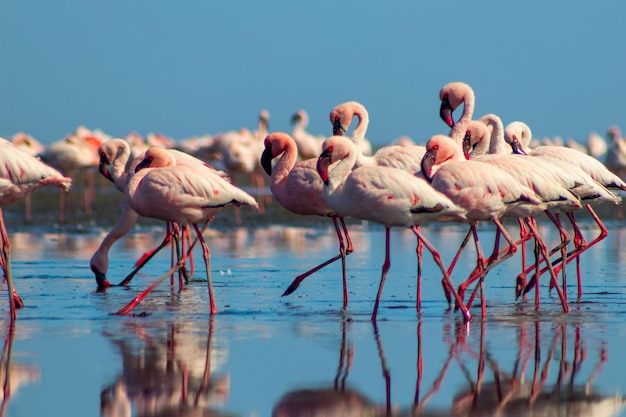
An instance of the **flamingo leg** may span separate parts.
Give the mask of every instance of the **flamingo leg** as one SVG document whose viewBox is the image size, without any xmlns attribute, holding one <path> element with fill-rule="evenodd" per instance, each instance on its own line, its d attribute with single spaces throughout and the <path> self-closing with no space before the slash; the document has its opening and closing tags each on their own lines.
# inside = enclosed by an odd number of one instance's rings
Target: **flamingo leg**
<svg viewBox="0 0 626 417">
<path fill-rule="evenodd" d="M 448 275 L 451 275 L 453 270 L 457 263 L 461 253 L 466 246 L 472 234 L 472 230 L 471 226 L 465 237 L 455 255 L 455 256 L 449 266 L 447 271 Z M 451 299 L 451 295 L 442 277 L 442 285 L 444 292 L 446 298 L 449 305 L 451 305 L 452 300 Z"/>
<path fill-rule="evenodd" d="M 162 275 L 140 294 L 134 298 L 127 304 L 123 307 L 116 311 L 114 314 L 121 316 L 125 315 L 129 313 L 149 294 L 162 282 L 168 277 L 181 268 L 185 266 L 186 259 L 182 256 L 178 256 L 178 263 L 170 268 L 171 269 Z M 176 246 L 178 246 L 178 241 L 179 235 L 176 233 L 172 233 L 172 237 L 174 238 Z"/>
<path fill-rule="evenodd" d="M 555 285 L 557 292 L 562 303 L 563 309 L 565 313 L 571 311 L 570 307 L 568 306 L 566 298 L 561 289 L 558 285 L 558 280 L 557 275 L 555 271 L 552 267 L 552 263 L 550 262 L 548 249 L 544 241 L 539 234 L 537 229 L 533 221 L 527 220 L 527 224 L 535 236 L 535 240 L 538 245 L 541 252 L 548 266 L 550 272 L 551 278 Z M 536 290 L 538 293 L 538 285 L 536 285 Z"/>
<path fill-rule="evenodd" d="M 522 272 L 517 278 L 516 290 L 526 287 L 527 278 L 526 274 Z M 526 271 L 526 256 L 527 258 L 526 249 L 526 243 L 525 241 L 521 243 L 522 270 L 522 271 Z M 518 221 L 520 228 L 520 238 L 524 237 L 527 233 L 524 221 L 519 217 Z"/>
<path fill-rule="evenodd" d="M 496 226 L 500 234 L 504 237 L 508 244 L 508 247 L 499 252 L 495 248 L 486 265 L 485 265 L 483 260 L 477 233 L 475 235 L 475 242 L 477 246 L 478 258 L 477 267 L 467 280 L 461 285 L 465 285 L 464 289 L 472 282 L 478 279 L 483 279 L 492 268 L 501 263 L 515 254 L 517 250 L 517 246 L 518 242 L 514 242 L 511 236 L 504 227 L 499 219 L 496 218 L 492 220 Z M 481 294 L 481 308 L 484 312 L 486 308 L 486 302 L 483 294 Z M 468 307 L 471 306 L 472 297 L 468 303 Z M 500 242 L 497 240 L 498 246 Z M 503 252 L 503 256 L 499 254 Z M 484 289 L 484 285 L 480 288 Z"/>
<path fill-rule="evenodd" d="M 580 256 L 583 252 L 599 242 L 608 236 L 608 231 L 604 225 L 590 205 L 587 205 L 587 208 L 594 220 L 601 230 L 600 234 L 592 241 L 587 244 L 584 240 L 582 233 L 576 225 L 575 228 L 575 236 L 574 241 L 576 246 L 572 251 L 568 252 L 565 262 L 568 263 Z M 564 258 L 560 258 L 552 262 L 552 266 L 558 265 L 555 268 L 555 272 L 559 274 L 560 268 L 558 264 L 563 262 Z M 578 276 L 579 298 L 582 296 L 582 278 Z M 575 220 L 572 213 L 568 213 L 568 217 L 574 226 Z M 540 272 L 541 275 L 548 270 L 548 267 L 544 267 Z M 524 291 L 526 292 L 531 289 L 527 287 Z M 532 281 L 527 285 L 531 286 Z"/>
<path fill-rule="evenodd" d="M 303 280 L 314 273 L 339 259 L 342 259 L 342 263 L 344 304 L 344 310 L 347 306 L 348 302 L 347 283 L 346 260 L 346 256 L 353 252 L 353 245 L 349 235 L 347 227 L 343 218 L 341 217 L 338 218 L 341 223 L 341 228 L 340 228 L 336 217 L 332 217 L 339 243 L 340 253 L 302 274 L 296 277 L 282 295 L 283 296 L 287 296 L 295 291 Z M 344 242 L 344 234 L 347 241 L 347 248 Z"/>
<path fill-rule="evenodd" d="M 545 213 L 556 226 L 560 232 L 561 243 L 554 248 L 553 251 L 560 249 L 561 251 L 561 259 L 566 259 L 567 255 L 567 246 L 571 240 L 569 235 L 563 226 L 559 214 L 557 213 L 554 215 L 546 210 Z M 562 288 L 565 293 L 565 296 L 567 296 L 566 287 L 566 265 L 562 264 L 561 274 L 562 278 Z M 553 286 L 552 280 L 550 283 L 550 290 L 552 290 Z"/>
<path fill-rule="evenodd" d="M 202 233 L 199 228 L 195 223 L 193 226 L 196 231 L 197 236 L 203 250 L 203 256 L 205 261 L 206 271 L 208 286 L 209 299 L 210 303 L 210 314 L 216 314 L 217 311 L 215 302 L 214 295 L 212 280 L 211 267 L 210 254 L 210 250 L 203 237 L 202 238 Z"/>
<path fill-rule="evenodd" d="M 416 296 L 416 310 L 419 315 L 421 312 L 421 288 L 422 268 L 423 246 L 423 242 L 418 239 L 418 243 L 416 248 L 417 256 L 417 273 Z M 419 230 L 419 226 L 416 226 L 416 229 Z"/>
<path fill-rule="evenodd" d="M 6 228 L 2 211 L 0 208 L 0 236 L 2 248 L 1 247 L 2 254 L 3 266 L 7 283 L 11 321 L 14 322 L 16 318 L 16 310 L 23 307 L 23 302 L 15 290 L 12 277 L 10 251 L 10 242 Z"/>
<path fill-rule="evenodd" d="M 149 253 L 146 253 L 142 258 L 140 263 L 132 270 L 130 274 L 125 277 L 117 286 L 125 286 L 129 284 L 139 270 L 157 253 L 164 247 L 171 243 L 173 235 L 173 231 L 169 231 L 160 245 L 159 245 Z"/>
<path fill-rule="evenodd" d="M 455 299 L 456 304 L 461 310 L 466 323 L 467 322 L 471 321 L 471 315 L 468 309 L 463 302 L 460 296 L 456 290 L 452 281 L 444 265 L 439 253 L 422 234 L 419 228 L 415 227 L 411 227 L 412 230 L 423 244 L 431 253 L 435 261 L 440 268 L 447 286 L 449 290 Z"/>
<path fill-rule="evenodd" d="M 382 268 L 382 272 L 374 308 L 371 317 L 371 321 L 375 322 L 376 321 L 380 300 L 382 293 L 387 274 L 390 267 L 390 228 L 386 226 L 385 231 L 385 259 Z"/>
</svg>

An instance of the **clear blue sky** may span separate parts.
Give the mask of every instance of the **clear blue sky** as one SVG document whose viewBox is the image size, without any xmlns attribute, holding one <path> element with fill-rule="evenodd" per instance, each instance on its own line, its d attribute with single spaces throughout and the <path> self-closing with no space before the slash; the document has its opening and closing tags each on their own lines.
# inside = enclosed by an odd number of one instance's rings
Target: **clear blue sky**
<svg viewBox="0 0 626 417">
<path fill-rule="evenodd" d="M 333 106 L 349 99 L 362 102 L 370 112 L 369 138 L 376 145 L 382 145 L 405 133 L 421 144 L 433 134 L 449 131 L 438 117 L 438 90 L 449 81 L 466 81 L 476 90 L 476 116 L 496 112 L 504 121 L 525 120 L 537 136 L 559 136 L 585 140 L 592 130 L 604 134 L 611 123 L 626 127 L 626 82 L 626 33 L 624 29 L 626 1 L 430 1 L 400 0 L 220 1 L 200 0 L 178 1 L 130 0 L 93 1 L 79 0 L 4 1 L 0 7 L 0 136 L 6 137 L 23 130 L 45 143 L 58 140 L 81 124 L 122 137 L 132 130 L 142 133 L 161 132 L 176 139 L 246 127 L 254 129 L 260 109 L 270 110 L 270 130 L 290 130 L 289 117 L 300 107 L 310 112 L 310 132 L 331 134 L 328 113 Z"/>
</svg>

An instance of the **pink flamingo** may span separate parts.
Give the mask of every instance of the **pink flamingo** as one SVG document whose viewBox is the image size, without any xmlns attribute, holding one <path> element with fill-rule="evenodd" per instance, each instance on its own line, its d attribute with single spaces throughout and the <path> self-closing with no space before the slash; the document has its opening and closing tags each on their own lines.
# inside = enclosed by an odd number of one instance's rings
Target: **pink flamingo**
<svg viewBox="0 0 626 417">
<path fill-rule="evenodd" d="M 323 183 L 316 170 L 317 159 L 308 159 L 296 164 L 298 153 L 296 142 L 289 134 L 281 132 L 272 132 L 264 139 L 265 149 L 261 157 L 261 163 L 267 173 L 271 177 L 270 188 L 273 195 L 280 205 L 293 213 L 301 215 L 314 215 L 328 217 L 332 219 L 336 230 L 340 252 L 335 256 L 295 278 L 292 283 L 283 294 L 283 296 L 289 295 L 297 289 L 301 281 L 313 273 L 339 259 L 342 259 L 343 293 L 343 308 L 347 308 L 348 300 L 346 266 L 346 256 L 353 252 L 353 246 L 343 217 L 336 214 L 328 205 L 323 196 Z M 280 156 L 279 160 L 273 168 L 271 164 L 272 160 Z M 344 233 L 347 243 L 347 248 L 344 242 Z"/>
<path fill-rule="evenodd" d="M 471 160 L 493 165 L 509 173 L 519 182 L 535 192 L 542 202 L 542 206 L 532 205 L 526 207 L 529 209 L 528 216 L 519 217 L 521 227 L 524 231 L 524 224 L 528 224 L 537 245 L 545 261 L 550 264 L 549 256 L 556 251 L 549 252 L 536 227 L 535 217 L 543 212 L 553 221 L 559 230 L 563 239 L 562 250 L 566 253 L 566 247 L 569 236 L 563 228 L 558 219 L 549 211 L 553 209 L 568 212 L 582 208 L 580 196 L 575 192 L 581 182 L 573 182 L 575 176 L 566 177 L 566 173 L 558 172 L 558 167 L 546 164 L 538 159 L 528 158 L 513 154 L 487 154 L 489 149 L 496 152 L 503 147 L 499 144 L 507 145 L 504 139 L 504 130 L 500 117 L 492 114 L 482 117 L 494 126 L 491 136 L 485 123 L 475 121 L 471 122 L 463 144 L 465 156 L 469 157 L 471 148 Z M 459 287 L 459 292 L 462 297 L 465 290 L 471 283 L 471 278 Z M 554 270 L 550 268 L 552 283 L 556 282 Z M 535 301 L 537 307 L 539 300 L 537 291 Z M 562 294 L 562 300 L 566 300 L 566 295 Z M 557 287 L 560 296 L 562 291 Z M 538 266 L 539 258 L 536 264 Z"/>
<path fill-rule="evenodd" d="M 129 143 L 123 139 L 113 139 L 104 143 L 99 150 L 100 158 L 99 171 L 106 178 L 113 182 L 118 190 L 124 193 L 130 173 L 134 171 L 136 167 L 144 158 L 143 154 L 136 157 L 129 163 L 132 155 Z M 120 217 L 113 229 L 107 234 L 90 260 L 90 267 L 96 278 L 99 288 L 105 288 L 112 286 L 106 278 L 106 273 L 108 269 L 108 253 L 111 247 L 115 242 L 128 233 L 137 220 L 138 216 L 127 200 L 124 200 Z M 183 152 L 171 149 L 166 150 L 176 159 L 177 165 L 183 165 L 195 167 L 199 169 L 207 168 L 224 177 L 222 172 L 213 170 L 211 166 L 202 161 Z M 119 285 L 128 285 L 134 276 L 158 251 L 171 242 L 171 233 L 168 232 L 162 243 L 155 248 L 147 252 L 142 258 L 138 260 L 133 270 Z M 168 231 L 172 226 L 169 222 L 167 226 Z M 183 232 L 187 234 L 188 228 L 184 228 Z"/>
<path fill-rule="evenodd" d="M 228 182 L 221 176 L 208 169 L 178 165 L 175 158 L 165 149 L 151 146 L 146 153 L 144 159 L 137 166 L 134 174 L 129 178 L 125 192 L 125 197 L 130 203 L 132 208 L 141 216 L 158 219 L 169 222 L 174 222 L 180 226 L 193 225 L 203 250 L 208 286 L 211 315 L 216 313 L 210 266 L 210 253 L 198 224 L 206 222 L 228 206 L 250 205 L 258 210 L 258 204 L 252 196 Z M 156 281 L 126 306 L 119 310 L 117 314 L 127 314 L 154 288 L 170 274 L 184 265 L 185 257 L 179 257 L 179 263 Z"/>
<path fill-rule="evenodd" d="M 542 158 L 528 158 L 530 162 L 538 167 L 542 174 L 547 175 L 562 186 L 566 188 L 578 198 L 580 202 L 589 203 L 608 202 L 615 203 L 620 202 L 618 198 L 606 188 L 595 181 L 585 172 L 577 167 L 558 159 L 552 159 L 547 162 Z M 550 251 L 550 256 L 560 249 L 562 253 L 562 259 L 566 259 L 569 236 L 561 224 L 559 212 L 572 214 L 583 206 L 570 205 L 565 198 L 552 202 L 551 206 L 557 210 L 553 216 L 549 210 L 545 212 L 560 231 L 562 243 Z M 494 127 L 491 137 L 490 152 L 494 149 L 502 149 L 502 144 L 506 144 L 503 125 L 500 119 L 496 115 L 491 115 L 490 122 Z M 473 153 L 479 155 L 484 152 L 485 147 L 481 136 L 485 137 L 484 130 L 477 122 L 470 122 L 470 129 L 472 136 L 471 142 L 474 148 Z M 529 290 L 525 280 L 526 267 L 518 278 L 517 296 L 519 296 L 522 289 Z M 566 287 L 565 263 L 560 264 L 563 280 L 563 291 Z M 582 294 L 582 283 L 579 269 L 577 279 L 578 277 L 579 298 Z M 536 190 L 547 185 L 547 181 L 543 181 L 531 187 Z M 507 162 L 511 160 L 519 164 L 519 158 L 515 158 L 515 154 L 504 158 Z M 576 223 L 573 223 L 575 235 L 581 236 L 581 232 Z M 554 282 L 552 280 L 549 286 L 553 287 Z M 522 171 L 516 174 L 523 176 Z M 498 145 L 493 145 L 494 140 Z"/>
<path fill-rule="evenodd" d="M 357 157 L 358 149 L 350 140 L 340 136 L 333 136 L 324 142 L 323 151 L 318 160 L 317 169 L 324 183 L 324 197 L 329 205 L 338 215 L 353 217 L 385 225 L 386 235 L 385 260 L 383 264 L 381 278 L 371 320 L 375 322 L 387 273 L 390 267 L 390 227 L 408 227 L 432 254 L 442 273 L 445 284 L 456 300 L 466 321 L 471 320 L 471 315 L 460 299 L 437 251 L 426 239 L 418 228 L 421 223 L 429 221 L 465 221 L 465 211 L 428 185 L 426 181 L 401 170 L 382 166 L 364 166 L 353 169 Z M 419 312 L 419 294 L 420 282 L 418 282 L 418 292 L 417 307 Z"/>
<path fill-rule="evenodd" d="M 0 140 L 0 207 L 20 200 L 24 198 L 34 191 L 44 186 L 55 186 L 66 192 L 71 188 L 72 178 L 65 177 L 57 170 L 45 164 L 38 159 L 19 149 L 6 140 Z M 11 320 L 16 320 L 16 309 L 23 307 L 23 303 L 16 291 L 13 284 L 11 269 L 10 242 L 2 214 L 2 209 L 0 208 L 0 235 L 2 250 L 0 262 L 4 271 L 8 289 Z"/>
<path fill-rule="evenodd" d="M 341 104 L 333 108 L 330 113 L 330 121 L 333 126 L 333 135 L 337 135 L 344 136 L 347 132 L 354 117 L 356 116 L 358 120 L 355 128 L 350 136 L 350 138 L 359 150 L 356 157 L 356 166 L 375 165 L 397 168 L 413 174 L 419 174 L 421 167 L 421 160 L 425 152 L 425 147 L 416 145 L 412 146 L 392 145 L 385 146 L 379 149 L 371 156 L 366 156 L 362 151 L 363 144 L 365 140 L 365 136 L 369 123 L 369 114 L 363 105 L 355 101 L 350 101 Z"/>
<path fill-rule="evenodd" d="M 426 144 L 427 151 L 422 162 L 422 173 L 430 181 L 433 188 L 446 195 L 454 203 L 467 211 L 466 217 L 474 237 L 478 255 L 477 265 L 478 279 L 482 279 L 491 268 L 512 256 L 517 250 L 516 245 L 500 220 L 504 215 L 525 216 L 533 205 L 541 206 L 541 201 L 532 190 L 516 181 L 509 173 L 498 168 L 484 163 L 465 159 L 462 149 L 450 136 L 434 135 Z M 502 235 L 508 243 L 508 248 L 503 256 L 496 260 L 496 250 L 487 264 L 483 259 L 476 226 L 479 221 L 490 221 L 495 224 L 498 232 L 497 236 Z"/>
<path fill-rule="evenodd" d="M 550 163 L 557 163 L 565 167 L 569 171 L 581 170 L 601 186 L 609 190 L 626 190 L 626 183 L 613 173 L 603 164 L 595 158 L 571 148 L 560 146 L 540 146 L 533 149 L 528 148 L 532 135 L 529 125 L 519 121 L 509 123 L 505 129 L 505 139 L 511 146 L 516 153 L 538 157 Z M 586 242 L 577 224 L 573 213 L 566 213 L 574 229 L 575 236 L 574 240 L 575 248 L 560 264 L 564 265 L 576 258 L 577 274 L 580 278 L 580 256 L 585 250 L 603 240 L 608 234 L 608 230 L 595 212 L 591 204 L 600 201 L 611 201 L 616 204 L 622 199 L 609 193 L 605 193 L 585 201 L 585 206 L 600 229 L 599 235 L 590 242 Z M 582 296 L 582 290 L 579 278 L 578 297 Z"/>
</svg>

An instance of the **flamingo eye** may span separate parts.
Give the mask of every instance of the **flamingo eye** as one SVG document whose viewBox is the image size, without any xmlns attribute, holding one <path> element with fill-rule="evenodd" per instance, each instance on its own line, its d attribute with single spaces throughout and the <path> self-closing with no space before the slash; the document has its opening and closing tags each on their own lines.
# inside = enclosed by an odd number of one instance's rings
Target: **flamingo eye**
<svg viewBox="0 0 626 417">
<path fill-rule="evenodd" d="M 332 153 L 333 151 L 333 147 L 332 145 L 328 147 L 327 150 L 328 152 Z"/>
<path fill-rule="evenodd" d="M 435 144 L 431 149 L 436 151 L 437 150 L 438 150 L 439 145 L 437 144 Z"/>
</svg>

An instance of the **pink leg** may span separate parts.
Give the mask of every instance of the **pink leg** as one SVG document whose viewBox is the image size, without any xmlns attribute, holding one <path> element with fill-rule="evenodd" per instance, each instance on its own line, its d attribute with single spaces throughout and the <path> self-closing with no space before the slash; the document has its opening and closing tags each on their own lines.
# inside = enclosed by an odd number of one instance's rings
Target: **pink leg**
<svg viewBox="0 0 626 417">
<path fill-rule="evenodd" d="M 537 229 L 532 221 L 526 221 L 529 227 L 535 236 L 535 241 L 536 241 L 543 256 L 547 264 L 550 271 L 551 278 L 555 284 L 556 289 L 559 296 L 561 300 L 564 312 L 568 312 L 571 311 L 570 307 L 568 306 L 566 298 L 561 290 L 558 285 L 558 279 L 554 269 L 552 267 L 549 257 L 549 253 L 547 247 L 545 243 L 539 234 Z M 538 291 L 538 284 L 536 289 Z"/>
<path fill-rule="evenodd" d="M 385 235 L 385 259 L 382 268 L 382 272 L 376 299 L 374 307 L 371 318 L 371 321 L 376 321 L 380 300 L 382 293 L 387 274 L 390 267 L 390 228 L 386 226 Z"/>
<path fill-rule="evenodd" d="M 2 210 L 0 208 L 0 236 L 2 248 L 1 249 L 1 256 L 3 260 L 3 265 L 5 272 L 5 277 L 7 282 L 7 286 L 9 301 L 10 315 L 12 324 L 16 319 L 16 309 L 23 308 L 23 303 L 16 291 L 13 284 L 10 253 L 10 243 L 3 216 Z"/>
<path fill-rule="evenodd" d="M 348 232 L 347 226 L 345 224 L 345 220 L 341 217 L 332 217 L 339 243 L 340 253 L 317 266 L 298 276 L 294 280 L 284 292 L 281 296 L 286 296 L 294 292 L 299 286 L 302 281 L 309 276 L 326 266 L 334 262 L 339 259 L 342 259 L 343 292 L 344 310 L 348 304 L 347 275 L 346 268 L 346 256 L 353 252 L 354 248 Z M 347 248 L 343 236 L 344 235 L 347 242 Z M 339 226 L 338 221 L 341 222 L 341 229 Z"/>
<path fill-rule="evenodd" d="M 418 239 L 418 243 L 416 248 L 417 258 L 417 276 L 416 299 L 416 310 L 419 315 L 421 312 L 421 291 L 422 269 L 423 245 L 422 241 Z M 416 226 L 416 229 L 420 231 L 419 226 Z"/>
<path fill-rule="evenodd" d="M 140 262 L 127 277 L 118 284 L 118 286 L 125 286 L 129 284 L 139 270 L 157 253 L 164 247 L 171 243 L 173 235 L 173 231 L 168 231 L 164 239 L 159 246 L 152 250 L 153 251 L 146 252 L 138 262 Z"/>
<path fill-rule="evenodd" d="M 466 246 L 472 234 L 472 229 L 471 226 L 453 259 L 449 266 L 447 271 L 448 275 L 451 275 L 454 268 L 463 250 Z M 450 306 L 452 302 L 452 298 L 451 294 L 448 290 L 447 285 L 442 278 L 442 285 L 446 299 Z"/>
<path fill-rule="evenodd" d="M 468 309 L 463 302 L 461 298 L 456 290 L 452 281 L 442 261 L 439 253 L 421 233 L 418 227 L 412 227 L 411 230 L 415 233 L 418 238 L 423 244 L 432 254 L 433 258 L 440 268 L 443 275 L 448 289 L 454 297 L 456 303 L 460 309 L 466 322 L 471 321 L 471 315 Z"/>
<path fill-rule="evenodd" d="M 204 239 L 200 230 L 196 224 L 192 225 L 196 231 L 197 236 L 203 250 L 203 255 L 205 262 L 207 279 L 208 285 L 208 289 L 210 305 L 210 313 L 215 314 L 217 310 L 214 298 L 214 293 L 213 289 L 212 280 L 210 256 L 210 252 L 209 248 Z"/>
</svg>

